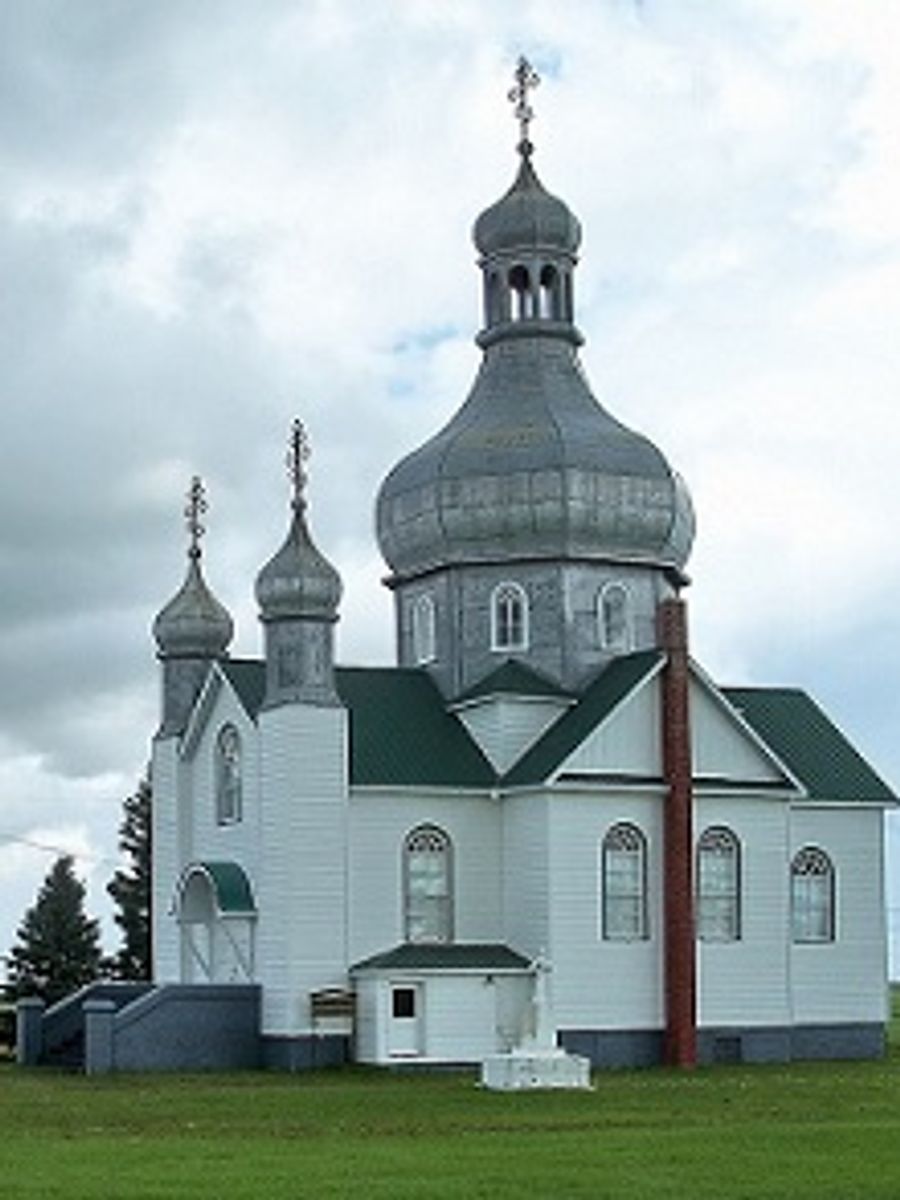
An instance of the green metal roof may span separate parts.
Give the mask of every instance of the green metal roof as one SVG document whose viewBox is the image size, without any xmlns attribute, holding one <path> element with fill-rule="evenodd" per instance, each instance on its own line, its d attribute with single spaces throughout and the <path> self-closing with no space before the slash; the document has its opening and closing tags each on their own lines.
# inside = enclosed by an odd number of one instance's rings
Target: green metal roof
<svg viewBox="0 0 900 1200">
<path fill-rule="evenodd" d="M 266 679 L 264 662 L 257 660 L 227 659 L 220 661 L 218 665 L 234 688 L 249 716 L 254 719 L 261 707 L 264 699 Z"/>
<path fill-rule="evenodd" d="M 198 861 L 189 867 L 185 877 L 195 870 L 202 870 L 209 878 L 215 893 L 217 906 L 221 914 L 255 914 L 257 910 L 249 881 L 243 869 L 236 863 L 229 861 Z"/>
<path fill-rule="evenodd" d="M 798 688 L 722 688 L 723 693 L 760 736 L 806 787 L 810 798 L 815 800 L 895 802 L 897 797 L 810 696 Z"/>
<path fill-rule="evenodd" d="M 350 715 L 351 782 L 355 785 L 490 788 L 498 783 L 496 774 L 461 722 L 447 710 L 442 696 L 426 671 L 419 668 L 336 668 L 337 690 Z M 729 688 L 721 690 L 768 746 L 802 782 L 813 800 L 895 802 L 892 791 L 809 696 L 797 688 Z M 499 781 L 500 786 L 515 787 L 543 783 L 636 686 L 651 675 L 662 661 L 662 652 L 651 650 L 616 658 Z M 502 691 L 533 695 L 564 695 L 529 669 L 510 659 L 467 694 L 469 699 Z M 223 660 L 220 665 L 250 716 L 255 718 L 264 700 L 265 666 L 261 660 Z"/>
<path fill-rule="evenodd" d="M 378 970 L 521 970 L 528 968 L 530 960 L 503 944 L 429 943 L 404 943 L 390 950 L 373 956 L 353 965 L 351 971 Z"/>
<path fill-rule="evenodd" d="M 510 694 L 520 696 L 545 696 L 557 698 L 563 698 L 569 695 L 553 682 L 524 664 L 514 659 L 508 659 L 458 698 L 455 703 L 463 703 L 467 701 L 499 694 Z"/>
<path fill-rule="evenodd" d="M 420 668 L 339 668 L 335 672 L 338 694 L 350 711 L 351 782 L 362 785 L 491 787 L 497 777 L 490 764 L 456 717 L 447 711 L 443 697 L 429 675 Z"/>
<path fill-rule="evenodd" d="M 352 785 L 491 787 L 497 778 L 492 767 L 456 717 L 446 711 L 444 699 L 428 674 L 420 668 L 369 667 L 335 669 L 337 691 L 350 714 L 350 772 Z M 255 718 L 263 702 L 265 690 L 265 665 L 260 660 L 226 660 L 220 664 L 249 715 Z"/>
<path fill-rule="evenodd" d="M 651 649 L 614 659 L 588 688 L 575 705 L 562 715 L 506 774 L 500 782 L 507 787 L 539 783 L 545 780 L 606 716 L 641 682 L 656 669 L 664 656 L 659 651 Z"/>
</svg>

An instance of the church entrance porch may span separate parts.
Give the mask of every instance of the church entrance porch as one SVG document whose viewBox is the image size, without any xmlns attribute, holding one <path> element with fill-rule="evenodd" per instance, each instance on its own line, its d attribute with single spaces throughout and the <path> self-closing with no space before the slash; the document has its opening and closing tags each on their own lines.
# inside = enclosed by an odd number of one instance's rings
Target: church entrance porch
<svg viewBox="0 0 900 1200">
<path fill-rule="evenodd" d="M 224 862 L 198 862 L 189 865 L 183 873 L 176 891 L 174 908 L 180 931 L 181 982 L 190 984 L 221 983 L 246 984 L 254 981 L 255 932 L 256 912 L 248 879 L 239 864 Z"/>
</svg>

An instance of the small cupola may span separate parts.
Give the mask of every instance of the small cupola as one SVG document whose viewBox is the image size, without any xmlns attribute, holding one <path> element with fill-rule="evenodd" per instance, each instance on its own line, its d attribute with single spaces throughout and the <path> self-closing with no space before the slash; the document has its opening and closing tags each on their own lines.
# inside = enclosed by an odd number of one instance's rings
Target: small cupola
<svg viewBox="0 0 900 1200">
<path fill-rule="evenodd" d="M 516 83 L 510 94 L 520 126 L 520 139 L 517 147 L 521 160 L 516 179 L 504 196 L 480 214 L 473 228 L 473 239 L 480 256 L 479 262 L 484 278 L 484 327 L 476 340 L 483 349 L 504 337 L 543 335 L 561 337 L 579 346 L 583 339 L 574 326 L 573 272 L 581 239 L 581 224 L 566 204 L 543 188 L 532 163 L 534 148 L 528 130 L 534 115 L 528 101 L 528 91 L 538 85 L 539 78 L 526 59 L 520 58 L 515 74 Z"/>
<path fill-rule="evenodd" d="M 291 524 L 284 543 L 257 575 L 255 590 L 260 616 L 266 630 L 267 706 L 290 702 L 335 703 L 332 655 L 332 627 L 337 620 L 342 588 L 340 575 L 314 544 L 307 524 L 305 491 L 307 479 L 305 464 L 311 452 L 303 423 L 296 419 L 292 426 L 287 462 L 293 491 Z"/>
</svg>

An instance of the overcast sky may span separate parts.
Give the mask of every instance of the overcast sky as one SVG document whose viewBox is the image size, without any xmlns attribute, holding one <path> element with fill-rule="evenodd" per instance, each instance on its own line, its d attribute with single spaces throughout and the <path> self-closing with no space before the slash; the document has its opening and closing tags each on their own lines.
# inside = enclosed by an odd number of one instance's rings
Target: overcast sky
<svg viewBox="0 0 900 1200">
<path fill-rule="evenodd" d="M 251 592 L 255 573 L 282 540 L 287 520 L 284 450 L 290 418 L 302 415 L 312 436 L 311 517 L 317 541 L 345 578 L 338 656 L 343 663 L 391 662 L 391 613 L 372 531 L 374 491 L 389 466 L 441 425 L 463 400 L 476 366 L 480 295 L 470 224 L 513 180 L 517 131 L 505 98 L 517 54 L 528 53 L 544 78 L 534 97 L 536 166 L 546 186 L 571 204 L 585 230 L 575 298 L 592 388 L 618 418 L 653 438 L 689 483 L 699 518 L 689 595 L 694 653 L 720 683 L 798 684 L 812 692 L 894 787 L 900 785 L 900 557 L 896 479 L 900 425 L 900 5 L 890 0 L 262 0 L 4 0 L 0 23 L 0 954 L 60 847 L 77 854 L 94 912 L 107 913 L 102 889 L 114 866 L 121 801 L 141 777 L 156 719 L 158 675 L 148 627 L 184 576 L 183 494 L 194 471 L 209 484 L 206 578 L 237 620 L 236 654 L 257 654 L 261 641 Z M 900 851 L 893 856 L 891 905 L 900 930 Z"/>
</svg>

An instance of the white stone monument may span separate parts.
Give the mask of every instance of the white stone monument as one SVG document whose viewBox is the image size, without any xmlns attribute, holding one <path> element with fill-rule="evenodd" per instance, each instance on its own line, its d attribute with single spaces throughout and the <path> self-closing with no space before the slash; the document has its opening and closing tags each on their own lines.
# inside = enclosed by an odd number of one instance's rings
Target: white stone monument
<svg viewBox="0 0 900 1200">
<path fill-rule="evenodd" d="M 590 1089 L 590 1061 L 585 1057 L 570 1054 L 557 1046 L 551 989 L 551 964 L 542 950 L 531 964 L 533 983 L 531 1029 L 517 1046 L 510 1051 L 489 1056 L 482 1061 L 481 1086 L 495 1090 L 560 1089 Z"/>
</svg>

